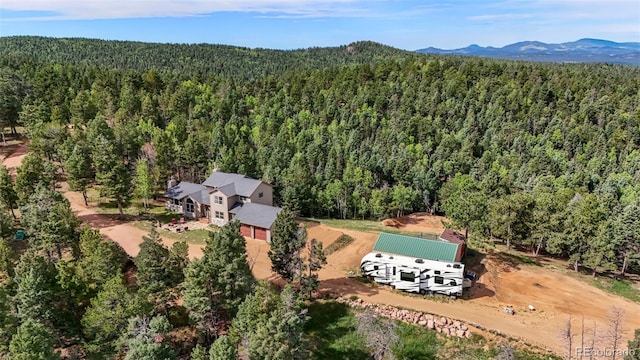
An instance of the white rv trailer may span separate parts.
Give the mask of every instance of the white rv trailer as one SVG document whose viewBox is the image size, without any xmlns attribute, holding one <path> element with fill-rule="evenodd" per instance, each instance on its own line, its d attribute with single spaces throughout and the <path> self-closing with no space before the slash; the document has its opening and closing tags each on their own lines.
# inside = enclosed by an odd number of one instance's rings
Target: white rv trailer
<svg viewBox="0 0 640 360">
<path fill-rule="evenodd" d="M 430 260 L 390 254 L 372 252 L 364 256 L 361 262 L 362 275 L 372 278 L 376 283 L 390 285 L 396 289 L 423 294 L 434 293 L 444 294 L 456 298 L 462 295 L 464 278 L 464 264 L 457 262 L 449 262 Z"/>
</svg>

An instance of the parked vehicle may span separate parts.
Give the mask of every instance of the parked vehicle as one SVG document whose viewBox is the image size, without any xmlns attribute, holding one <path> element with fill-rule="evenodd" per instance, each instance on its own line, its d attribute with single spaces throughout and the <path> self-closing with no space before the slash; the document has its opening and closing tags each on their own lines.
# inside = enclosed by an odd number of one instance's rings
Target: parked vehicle
<svg viewBox="0 0 640 360">
<path fill-rule="evenodd" d="M 361 265 L 362 274 L 372 279 L 377 283 L 389 285 L 397 289 L 405 291 L 424 294 L 435 293 L 444 294 L 456 298 L 462 296 L 464 277 L 464 264 L 456 262 L 447 262 L 380 253 L 369 253 L 362 258 Z"/>
</svg>

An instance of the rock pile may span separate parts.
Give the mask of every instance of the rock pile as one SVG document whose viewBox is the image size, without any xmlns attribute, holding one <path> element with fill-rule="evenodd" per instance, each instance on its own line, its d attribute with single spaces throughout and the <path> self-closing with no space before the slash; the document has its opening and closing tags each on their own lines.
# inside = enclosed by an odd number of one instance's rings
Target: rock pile
<svg viewBox="0 0 640 360">
<path fill-rule="evenodd" d="M 335 301 L 348 305 L 349 307 L 369 310 L 378 315 L 390 319 L 397 320 L 427 328 L 449 336 L 470 338 L 471 333 L 467 325 L 459 321 L 411 310 L 399 309 L 393 306 L 375 304 L 366 302 L 361 299 L 354 300 L 342 297 L 338 297 Z"/>
</svg>

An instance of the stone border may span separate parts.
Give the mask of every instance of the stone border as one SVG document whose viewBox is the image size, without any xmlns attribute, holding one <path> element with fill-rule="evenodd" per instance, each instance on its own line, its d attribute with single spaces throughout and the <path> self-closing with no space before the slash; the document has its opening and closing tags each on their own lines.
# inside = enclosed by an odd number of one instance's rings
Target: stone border
<svg viewBox="0 0 640 360">
<path fill-rule="evenodd" d="M 336 301 L 353 308 L 370 310 L 380 316 L 390 319 L 396 320 L 434 330 L 445 335 L 461 338 L 470 338 L 472 333 L 467 325 L 457 320 L 432 315 L 417 311 L 402 309 L 388 305 L 382 305 L 366 302 L 358 298 L 354 300 L 343 297 L 338 297 Z"/>
</svg>

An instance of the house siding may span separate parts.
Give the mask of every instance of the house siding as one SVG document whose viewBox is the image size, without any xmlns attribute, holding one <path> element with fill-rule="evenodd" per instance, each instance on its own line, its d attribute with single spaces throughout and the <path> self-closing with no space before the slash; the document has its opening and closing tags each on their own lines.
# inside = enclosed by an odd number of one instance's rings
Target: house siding
<svg viewBox="0 0 640 360">
<path fill-rule="evenodd" d="M 222 192 L 218 191 L 215 191 L 210 194 L 210 214 L 211 218 L 210 219 L 211 223 L 219 226 L 223 226 L 225 224 L 229 221 L 228 204 L 228 200 L 226 196 Z M 224 214 L 224 219 L 219 219 L 215 217 L 216 210 Z M 222 204 L 218 204 L 214 201 L 216 196 L 222 197 Z"/>
<path fill-rule="evenodd" d="M 267 205 L 272 206 L 273 204 L 273 190 L 271 185 L 265 183 L 261 183 L 252 194 L 250 198 L 250 202 L 254 203 Z M 260 195 L 259 197 L 260 193 L 264 194 L 261 198 Z"/>
</svg>

